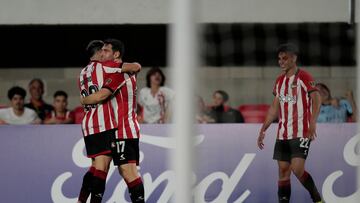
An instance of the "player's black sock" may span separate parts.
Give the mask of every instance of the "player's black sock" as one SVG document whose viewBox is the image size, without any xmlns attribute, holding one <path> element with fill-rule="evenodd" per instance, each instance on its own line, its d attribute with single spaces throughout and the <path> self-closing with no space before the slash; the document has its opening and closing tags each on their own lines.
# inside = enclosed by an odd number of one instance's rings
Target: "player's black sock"
<svg viewBox="0 0 360 203">
<path fill-rule="evenodd" d="M 79 202 L 85 203 L 87 200 L 90 194 L 91 190 L 91 184 L 93 177 L 93 176 L 95 169 L 94 167 L 90 167 L 89 171 L 83 176 L 83 180 L 82 185 L 78 199 Z"/>
<path fill-rule="evenodd" d="M 284 180 L 282 181 L 278 181 L 278 195 L 279 203 L 289 203 L 290 198 L 291 194 L 291 185 L 290 180 Z"/>
<path fill-rule="evenodd" d="M 105 189 L 106 179 L 107 173 L 104 171 L 99 170 L 95 170 L 93 179 L 92 184 L 91 198 L 90 203 L 101 203 Z"/>
<path fill-rule="evenodd" d="M 143 183 L 141 177 L 139 177 L 133 181 L 129 183 L 127 183 L 129 191 L 130 197 L 133 203 L 143 203 L 145 202 L 144 189 Z"/>
<path fill-rule="evenodd" d="M 310 194 L 313 201 L 316 202 L 321 201 L 321 197 L 318 191 L 312 178 L 310 174 L 305 171 L 304 172 L 304 173 L 300 179 L 299 179 L 303 186 L 307 189 Z"/>
</svg>

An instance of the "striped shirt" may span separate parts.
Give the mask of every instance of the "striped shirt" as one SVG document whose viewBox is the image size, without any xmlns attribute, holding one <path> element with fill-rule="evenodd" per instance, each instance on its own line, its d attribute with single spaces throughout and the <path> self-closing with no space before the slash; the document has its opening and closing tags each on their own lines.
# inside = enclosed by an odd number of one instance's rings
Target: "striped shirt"
<svg viewBox="0 0 360 203">
<path fill-rule="evenodd" d="M 117 126 L 116 120 L 114 116 L 114 112 L 109 99 L 101 103 L 93 105 L 88 105 L 84 106 L 85 115 L 82 121 L 82 125 L 81 125 L 84 136 L 100 133 L 108 130 L 115 129 Z M 82 69 L 80 74 L 79 81 L 80 94 L 84 97 L 96 92 L 100 89 L 107 86 L 112 81 L 108 78 L 117 70 L 121 70 L 113 68 L 111 69 L 105 67 L 99 62 L 95 61 L 91 61 L 86 67 Z"/>
<path fill-rule="evenodd" d="M 136 99 L 136 92 L 137 88 L 136 81 L 136 75 L 132 75 L 125 73 L 111 74 L 111 81 L 117 81 L 118 88 L 120 83 L 120 87 L 114 94 L 112 100 L 111 98 L 111 103 L 115 113 L 116 120 L 118 124 L 118 129 L 116 132 L 116 137 L 119 139 L 138 139 L 140 136 L 140 129 L 139 124 L 137 120 L 136 107 L 137 104 Z M 103 66 L 110 67 L 119 67 L 120 64 L 113 62 L 106 62 Z"/>
<path fill-rule="evenodd" d="M 285 74 L 280 75 L 277 79 L 273 91 L 274 95 L 279 98 L 280 103 L 279 122 L 278 126 L 277 139 L 282 140 L 286 140 L 304 137 L 307 137 L 311 115 L 311 108 L 312 102 L 309 94 L 313 91 L 317 91 L 314 80 L 310 74 L 303 70 L 298 69 L 296 73 L 292 76 L 287 78 Z"/>
</svg>

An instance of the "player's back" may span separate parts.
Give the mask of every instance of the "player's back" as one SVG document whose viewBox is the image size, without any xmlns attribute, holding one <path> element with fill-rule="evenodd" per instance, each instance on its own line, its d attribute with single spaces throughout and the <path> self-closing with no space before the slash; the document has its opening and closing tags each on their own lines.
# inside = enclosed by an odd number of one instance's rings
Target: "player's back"
<svg viewBox="0 0 360 203">
<path fill-rule="evenodd" d="M 112 109 L 110 100 L 106 100 L 103 102 L 98 104 L 92 105 L 84 105 L 85 115 L 82 122 L 82 128 L 84 136 L 95 134 L 116 128 L 117 124 L 115 118 L 113 109 Z M 80 94 L 84 97 L 96 92 L 103 87 L 107 77 L 107 73 L 105 73 L 103 66 L 100 62 L 95 61 L 91 61 L 86 67 L 82 69 L 80 73 L 79 82 Z"/>
<path fill-rule="evenodd" d="M 137 102 L 136 96 L 137 88 L 136 75 L 132 75 L 125 73 L 124 72 L 123 77 L 124 77 L 126 82 L 124 86 L 119 90 L 119 92 L 121 96 L 122 104 L 121 106 L 123 114 L 122 113 L 121 119 L 118 115 L 119 132 L 118 136 L 127 139 L 134 139 L 139 138 L 140 134 L 139 132 L 140 128 L 137 119 L 136 109 L 137 105 L 136 100 Z"/>
<path fill-rule="evenodd" d="M 106 83 L 108 88 L 114 90 L 114 94 L 111 98 L 112 104 L 116 117 L 116 121 L 118 125 L 118 131 L 116 131 L 116 137 L 120 139 L 136 139 L 140 137 L 139 128 L 139 124 L 137 120 L 136 109 L 136 93 L 137 89 L 136 80 L 136 75 L 122 72 L 119 68 L 123 66 L 123 64 L 112 61 L 107 61 L 102 63 L 105 71 L 111 75 Z"/>
</svg>

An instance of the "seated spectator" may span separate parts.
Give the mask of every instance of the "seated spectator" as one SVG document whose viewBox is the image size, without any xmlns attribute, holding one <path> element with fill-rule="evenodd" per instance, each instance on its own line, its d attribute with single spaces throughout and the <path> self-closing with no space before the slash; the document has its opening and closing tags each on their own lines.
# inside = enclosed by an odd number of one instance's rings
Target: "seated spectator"
<svg viewBox="0 0 360 203">
<path fill-rule="evenodd" d="M 197 123 L 213 123 L 216 121 L 213 118 L 209 117 L 208 112 L 209 114 L 209 112 L 202 97 L 198 96 L 197 95 L 197 100 L 196 119 Z"/>
<path fill-rule="evenodd" d="M 46 117 L 44 121 L 45 124 L 70 124 L 74 123 L 74 117 L 75 119 L 74 113 L 68 110 L 67 111 L 68 100 L 67 102 L 68 97 L 67 93 L 63 91 L 59 90 L 61 91 L 56 91 L 54 95 L 54 100 L 53 102 L 54 110 L 49 113 Z"/>
<path fill-rule="evenodd" d="M 24 100 L 26 96 L 26 92 L 23 88 L 16 86 L 17 87 L 12 87 L 8 92 L 8 97 L 10 101 L 11 105 L 10 106 L 12 107 L 0 109 L 0 124 L 16 124 L 14 125 L 21 124 L 39 124 L 42 122 L 41 121 L 38 117 L 35 111 L 26 107 L 24 107 Z"/>
<path fill-rule="evenodd" d="M 352 118 L 352 121 L 356 121 L 356 111 L 357 111 L 355 103 L 352 92 L 348 91 L 346 94 L 346 99 L 342 98 L 333 98 L 331 95 L 330 89 L 324 84 L 319 82 L 316 86 L 318 89 L 320 93 L 321 99 L 322 104 L 321 105 L 319 116 L 317 122 L 324 123 L 332 123 L 347 122 L 348 118 Z"/>
<path fill-rule="evenodd" d="M 29 82 L 29 91 L 31 96 L 30 101 L 29 103 L 25 104 L 25 108 L 26 107 L 33 109 L 38 115 L 43 122 L 47 114 L 49 114 L 53 109 L 53 107 L 43 101 L 42 97 L 44 93 L 44 84 L 42 80 L 37 78 L 34 79 Z"/>
<path fill-rule="evenodd" d="M 142 109 L 143 115 L 143 123 L 169 123 L 171 119 L 171 104 L 174 98 L 174 91 L 169 88 L 164 86 L 165 84 L 165 76 L 161 70 L 161 69 L 157 67 L 153 67 L 147 72 L 146 79 L 146 86 L 140 90 L 139 98 L 138 102 Z"/>
<path fill-rule="evenodd" d="M 216 123 L 241 123 L 245 122 L 243 117 L 239 111 L 229 107 L 230 106 L 226 106 L 226 102 L 230 99 L 228 95 L 225 91 L 221 90 L 218 90 L 214 92 L 213 97 L 213 104 L 210 108 L 210 110 L 208 114 L 211 118 L 215 120 Z"/>
</svg>

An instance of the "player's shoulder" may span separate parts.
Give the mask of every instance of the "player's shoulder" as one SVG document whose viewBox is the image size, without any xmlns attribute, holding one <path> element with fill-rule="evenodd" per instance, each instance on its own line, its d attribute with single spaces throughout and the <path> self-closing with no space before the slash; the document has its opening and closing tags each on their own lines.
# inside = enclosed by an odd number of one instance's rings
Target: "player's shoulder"
<svg viewBox="0 0 360 203">
<path fill-rule="evenodd" d="M 274 83 L 277 83 L 284 78 L 285 78 L 285 73 L 280 73 L 276 78 L 276 82 Z"/>
<path fill-rule="evenodd" d="M 298 69 L 298 73 L 296 74 L 298 74 L 300 78 L 312 78 L 312 75 L 307 71 L 303 69 Z"/>
<path fill-rule="evenodd" d="M 115 68 L 119 68 L 121 64 L 122 63 L 120 63 L 113 61 L 105 61 L 100 63 L 105 67 Z"/>
</svg>

